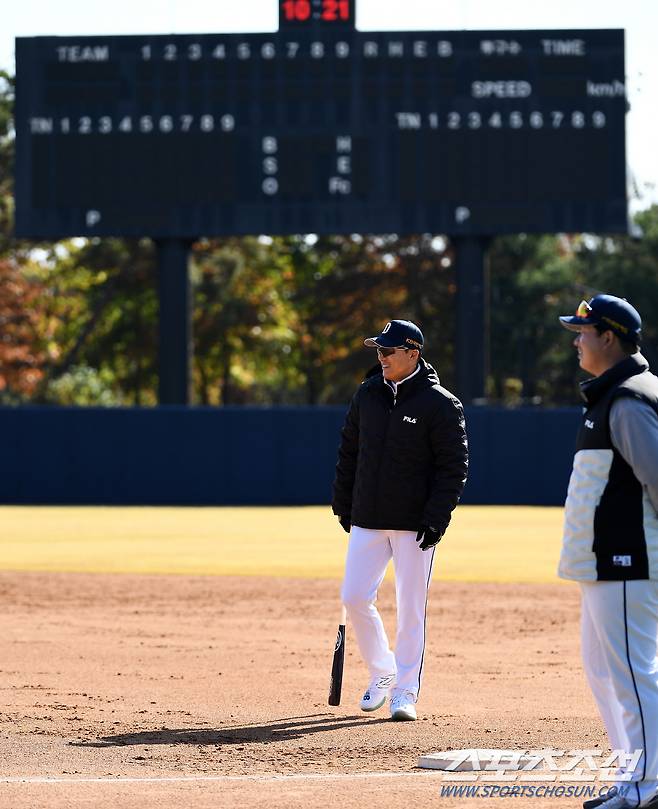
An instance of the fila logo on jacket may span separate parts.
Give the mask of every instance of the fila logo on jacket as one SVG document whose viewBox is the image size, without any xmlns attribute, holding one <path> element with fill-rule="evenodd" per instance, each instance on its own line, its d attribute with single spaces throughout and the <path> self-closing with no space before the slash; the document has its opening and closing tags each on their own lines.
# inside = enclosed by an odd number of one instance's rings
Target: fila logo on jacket
<svg viewBox="0 0 658 809">
<path fill-rule="evenodd" d="M 417 422 L 417 418 L 408 416 L 404 415 L 406 416 L 403 416 L 403 422 L 407 422 L 409 423 L 416 424 Z"/>
<path fill-rule="evenodd" d="M 649 404 L 658 412 L 658 377 L 649 372 L 646 360 L 638 353 L 622 361 L 599 377 L 584 383 L 582 390 L 587 405 L 577 440 L 577 447 L 565 505 L 563 544 L 558 573 L 563 578 L 584 581 L 616 581 L 658 578 L 658 518 L 646 491 L 636 477 L 632 469 L 612 443 L 609 426 L 610 411 L 615 400 L 622 397 L 639 399 Z"/>
</svg>

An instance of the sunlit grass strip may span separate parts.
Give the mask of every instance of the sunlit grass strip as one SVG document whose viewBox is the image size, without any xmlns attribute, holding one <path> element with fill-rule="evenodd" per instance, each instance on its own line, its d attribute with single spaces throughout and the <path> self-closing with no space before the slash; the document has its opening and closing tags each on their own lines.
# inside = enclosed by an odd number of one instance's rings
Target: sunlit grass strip
<svg viewBox="0 0 658 809">
<path fill-rule="evenodd" d="M 328 507 L 236 507 L 190 508 L 124 507 L 20 507 L 0 506 L 0 570 L 42 571 L 287 576 L 341 578 L 347 538 Z M 555 572 L 561 539 L 562 513 L 561 508 L 484 506 L 459 506 L 448 532 L 437 550 L 434 579 L 464 581 L 555 582 Z"/>
</svg>

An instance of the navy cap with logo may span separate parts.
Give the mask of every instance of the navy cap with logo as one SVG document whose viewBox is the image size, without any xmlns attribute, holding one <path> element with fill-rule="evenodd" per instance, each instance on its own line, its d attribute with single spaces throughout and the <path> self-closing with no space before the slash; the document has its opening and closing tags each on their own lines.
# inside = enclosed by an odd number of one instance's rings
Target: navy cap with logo
<svg viewBox="0 0 658 809">
<path fill-rule="evenodd" d="M 422 350 L 424 343 L 424 338 L 421 329 L 412 322 L 404 320 L 392 320 L 387 323 L 380 334 L 377 336 L 365 339 L 364 344 L 370 347 L 393 348 L 402 348 Z"/>
<path fill-rule="evenodd" d="M 581 327 L 588 325 L 597 326 L 605 330 L 609 330 L 621 338 L 637 345 L 641 340 L 641 318 L 637 310 L 626 300 L 612 295 L 602 294 L 594 297 L 588 302 L 582 301 L 574 316 L 560 316 L 560 321 L 564 327 L 572 331 L 580 331 Z"/>
</svg>

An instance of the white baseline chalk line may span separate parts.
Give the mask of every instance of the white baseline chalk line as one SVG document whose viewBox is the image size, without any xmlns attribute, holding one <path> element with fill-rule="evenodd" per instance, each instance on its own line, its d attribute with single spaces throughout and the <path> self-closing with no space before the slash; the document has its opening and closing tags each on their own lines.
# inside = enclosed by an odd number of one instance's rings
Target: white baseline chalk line
<svg viewBox="0 0 658 809">
<path fill-rule="evenodd" d="M 175 783 L 183 782 L 272 781 L 307 780 L 355 779 L 362 778 L 387 778 L 410 777 L 438 775 L 441 771 L 433 770 L 424 770 L 411 772 L 374 772 L 352 773 L 320 774 L 315 773 L 282 775 L 278 774 L 195 776 L 130 777 L 126 776 L 85 777 L 31 776 L 0 777 L 0 784 L 61 784 L 94 783 Z"/>
</svg>

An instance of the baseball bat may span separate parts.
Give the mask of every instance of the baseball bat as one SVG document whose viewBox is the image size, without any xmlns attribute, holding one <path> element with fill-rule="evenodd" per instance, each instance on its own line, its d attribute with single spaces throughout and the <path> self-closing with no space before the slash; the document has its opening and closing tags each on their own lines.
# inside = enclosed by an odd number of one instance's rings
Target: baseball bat
<svg viewBox="0 0 658 809">
<path fill-rule="evenodd" d="M 346 610 L 343 605 L 341 613 L 341 618 L 336 639 L 332 665 L 328 703 L 331 707 L 340 705 L 345 651 L 345 636 Z"/>
</svg>

